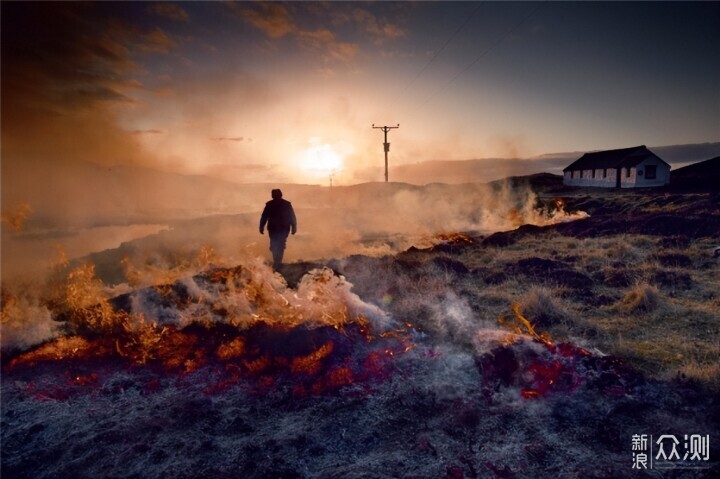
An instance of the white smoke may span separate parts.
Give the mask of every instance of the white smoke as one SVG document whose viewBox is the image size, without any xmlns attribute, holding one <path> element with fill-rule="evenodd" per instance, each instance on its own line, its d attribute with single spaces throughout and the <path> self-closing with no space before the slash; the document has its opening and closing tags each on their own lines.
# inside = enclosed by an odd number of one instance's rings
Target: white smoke
<svg viewBox="0 0 720 479">
<path fill-rule="evenodd" d="M 46 306 L 39 303 L 37 299 L 25 296 L 12 296 L 4 292 L 1 317 L 2 321 L 0 328 L 0 346 L 3 350 L 18 349 L 26 349 L 58 336 L 61 331 L 61 324 L 53 320 L 51 312 Z"/>
</svg>

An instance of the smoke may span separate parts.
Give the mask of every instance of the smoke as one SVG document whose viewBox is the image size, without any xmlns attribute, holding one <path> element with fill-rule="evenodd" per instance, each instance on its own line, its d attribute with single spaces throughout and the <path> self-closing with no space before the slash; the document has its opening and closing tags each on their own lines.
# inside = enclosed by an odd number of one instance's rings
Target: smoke
<svg viewBox="0 0 720 479">
<path fill-rule="evenodd" d="M 257 258 L 245 258 L 242 265 L 219 270 L 215 264 L 225 262 L 206 248 L 195 263 L 162 272 L 157 266 L 144 273 L 128 266 L 128 275 L 134 287 L 124 283 L 110 288 L 95 276 L 95 265 L 87 263 L 71 270 L 65 278 L 28 290 L 22 295 L 3 290 L 2 331 L 2 349 L 25 349 L 79 328 L 105 333 L 115 330 L 118 326 L 142 334 L 143 328 L 155 329 L 170 326 L 182 329 L 192 324 L 211 326 L 215 323 L 223 323 L 245 330 L 259 323 L 283 329 L 290 329 L 301 325 L 310 328 L 329 326 L 339 329 L 352 322 L 369 322 L 374 331 L 384 332 L 395 324 L 381 308 L 363 301 L 352 289 L 353 285 L 327 268 L 311 270 L 301 278 L 296 288 L 290 288 L 283 277 Z M 55 318 L 62 318 L 66 323 L 56 322 Z M 215 260 L 210 270 L 208 260 Z M 149 287 L 143 283 L 153 281 Z"/>
<path fill-rule="evenodd" d="M 151 288 L 141 289 L 130 294 L 131 310 L 162 325 L 171 324 L 181 329 L 195 322 L 210 324 L 217 321 L 230 324 L 242 330 L 259 323 L 282 328 L 331 326 L 340 329 L 347 323 L 362 318 L 369 320 L 376 330 L 386 330 L 391 323 L 385 313 L 378 307 L 364 302 L 351 291 L 352 284 L 327 269 L 313 269 L 303 276 L 295 289 L 288 287 L 284 278 L 258 259 L 246 261 L 240 268 L 234 268 L 227 278 L 219 283 L 207 281 L 205 277 L 184 277 L 174 284 L 188 299 L 179 306 L 159 300 L 156 289 Z"/>
<path fill-rule="evenodd" d="M 0 349 L 4 350 L 19 349 L 26 349 L 56 337 L 61 331 L 62 324 L 53 320 L 51 312 L 46 305 L 41 303 L 39 299 L 28 294 L 12 293 L 6 289 L 2 290 L 2 310 L 0 314 L 1 320 Z"/>
</svg>

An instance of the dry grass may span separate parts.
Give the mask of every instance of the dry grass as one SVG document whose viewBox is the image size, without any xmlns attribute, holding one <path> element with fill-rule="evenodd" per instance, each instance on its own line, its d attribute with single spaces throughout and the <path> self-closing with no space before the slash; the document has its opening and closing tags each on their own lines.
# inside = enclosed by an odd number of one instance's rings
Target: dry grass
<svg viewBox="0 0 720 479">
<path fill-rule="evenodd" d="M 561 302 L 552 290 L 542 287 L 533 287 L 519 302 L 521 308 L 521 312 L 529 319 L 537 324 L 538 326 L 545 327 L 565 322 L 570 316 L 568 309 Z"/>
<path fill-rule="evenodd" d="M 582 239 L 560 236 L 553 233 L 523 238 L 510 246 L 472 249 L 459 257 L 470 269 L 483 268 L 501 273 L 520 260 L 533 257 L 562 262 L 593 279 L 591 294 L 582 295 L 541 283 L 542 278 L 513 275 L 499 284 L 485 284 L 476 280 L 473 286 L 486 317 L 497 317 L 513 301 L 521 303 L 523 313 L 557 340 L 581 341 L 606 353 L 616 355 L 651 376 L 662 380 L 680 377 L 692 378 L 720 392 L 720 366 L 716 363 L 720 353 L 720 261 L 711 255 L 715 242 L 710 238 L 693 240 L 685 247 L 674 245 L 661 237 L 637 235 L 622 235 Z"/>
<path fill-rule="evenodd" d="M 662 302 L 661 294 L 656 287 L 645 283 L 640 283 L 632 287 L 624 296 L 620 302 L 616 304 L 616 309 L 621 312 L 628 314 L 647 312 L 652 312 L 659 308 Z"/>
</svg>

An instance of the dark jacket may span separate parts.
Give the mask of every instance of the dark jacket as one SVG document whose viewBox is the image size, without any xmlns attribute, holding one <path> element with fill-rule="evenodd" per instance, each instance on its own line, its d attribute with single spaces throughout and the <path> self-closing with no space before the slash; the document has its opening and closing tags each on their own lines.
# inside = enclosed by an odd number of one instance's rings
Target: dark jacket
<svg viewBox="0 0 720 479">
<path fill-rule="evenodd" d="M 293 234 L 297 231 L 297 223 L 294 211 L 290 202 L 280 198 L 267 201 L 260 220 L 260 230 L 262 231 L 267 223 L 268 232 L 271 234 L 279 233 L 287 235 L 291 229 Z"/>
</svg>

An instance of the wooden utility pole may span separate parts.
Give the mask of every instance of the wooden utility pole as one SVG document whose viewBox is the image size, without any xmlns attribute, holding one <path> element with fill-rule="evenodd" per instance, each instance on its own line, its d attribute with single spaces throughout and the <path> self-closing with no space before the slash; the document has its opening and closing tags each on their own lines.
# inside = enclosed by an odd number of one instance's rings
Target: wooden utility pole
<svg viewBox="0 0 720 479">
<path fill-rule="evenodd" d="M 395 126 L 388 126 L 376 127 L 373 123 L 371 128 L 377 129 L 381 129 L 384 133 L 384 140 L 383 147 L 384 145 L 385 163 L 385 182 L 388 183 L 388 155 L 390 144 L 387 140 L 387 134 L 390 129 L 394 129 L 399 128 L 399 123 Z"/>
</svg>

